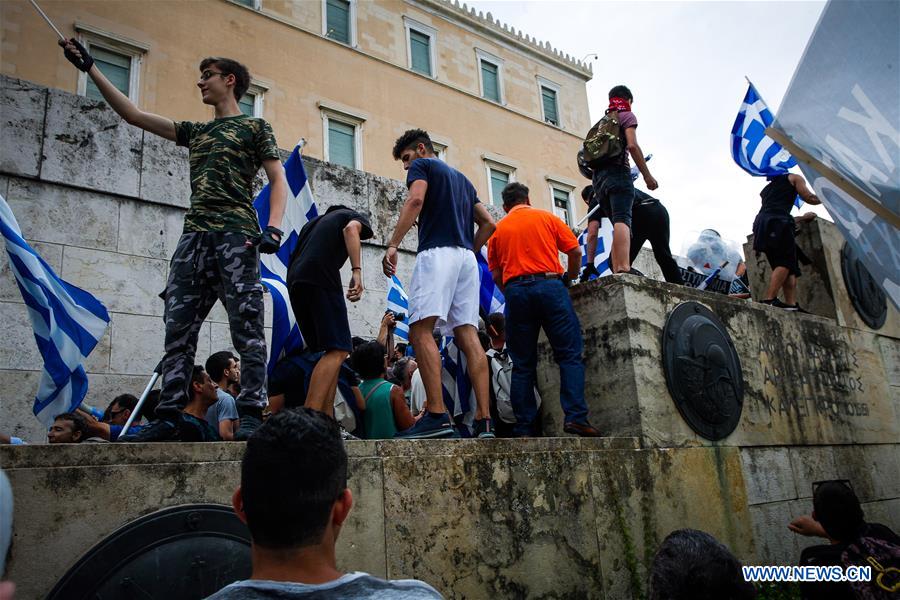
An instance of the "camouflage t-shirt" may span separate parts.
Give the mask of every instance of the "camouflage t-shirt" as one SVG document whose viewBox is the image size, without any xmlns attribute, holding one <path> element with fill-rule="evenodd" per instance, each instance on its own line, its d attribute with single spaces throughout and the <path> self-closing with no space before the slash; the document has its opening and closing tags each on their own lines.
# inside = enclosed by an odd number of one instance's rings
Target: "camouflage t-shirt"
<svg viewBox="0 0 900 600">
<path fill-rule="evenodd" d="M 191 190 L 191 206 L 184 219 L 184 231 L 217 231 L 238 232 L 257 237 L 260 232 L 257 216 L 253 207 L 252 182 L 264 159 L 280 158 L 271 125 L 262 119 L 238 115 L 205 122 L 175 122 L 177 145 L 189 147 Z"/>
</svg>

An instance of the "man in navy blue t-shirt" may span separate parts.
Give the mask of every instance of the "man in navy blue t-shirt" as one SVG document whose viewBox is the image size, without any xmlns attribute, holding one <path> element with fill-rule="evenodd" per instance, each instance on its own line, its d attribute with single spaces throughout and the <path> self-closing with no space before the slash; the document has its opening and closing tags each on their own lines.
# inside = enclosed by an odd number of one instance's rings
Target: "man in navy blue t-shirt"
<svg viewBox="0 0 900 600">
<path fill-rule="evenodd" d="M 475 255 L 487 241 L 495 228 L 492 217 L 479 201 L 473 185 L 463 174 L 436 158 L 433 145 L 426 131 L 417 129 L 405 132 L 394 144 L 393 155 L 407 171 L 408 198 L 401 210 L 396 228 L 389 242 L 383 261 L 384 273 L 390 277 L 396 270 L 399 245 L 418 217 L 419 237 L 418 253 L 409 289 L 409 309 L 410 341 L 413 345 L 427 395 L 425 415 L 411 428 L 398 433 L 397 437 L 416 438 L 453 436 L 452 424 L 443 401 L 441 378 L 441 359 L 432 335 L 436 325 L 444 335 L 453 335 L 457 346 L 464 352 L 477 403 L 475 429 L 479 437 L 494 437 L 490 420 L 487 360 L 477 335 L 480 279 Z"/>
</svg>

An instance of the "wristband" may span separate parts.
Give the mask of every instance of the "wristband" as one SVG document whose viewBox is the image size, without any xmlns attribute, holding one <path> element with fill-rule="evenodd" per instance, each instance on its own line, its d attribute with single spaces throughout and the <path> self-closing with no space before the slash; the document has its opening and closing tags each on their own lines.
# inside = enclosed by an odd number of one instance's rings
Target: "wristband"
<svg viewBox="0 0 900 600">
<path fill-rule="evenodd" d="M 351 267 L 351 270 L 361 270 L 361 267 Z"/>
</svg>

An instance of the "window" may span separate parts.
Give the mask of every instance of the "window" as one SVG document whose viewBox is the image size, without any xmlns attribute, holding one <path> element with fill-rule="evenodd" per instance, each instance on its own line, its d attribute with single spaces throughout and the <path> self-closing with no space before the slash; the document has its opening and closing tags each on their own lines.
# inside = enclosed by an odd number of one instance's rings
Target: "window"
<svg viewBox="0 0 900 600">
<path fill-rule="evenodd" d="M 247 116 L 261 118 L 263 115 L 263 97 L 268 88 L 256 82 L 250 84 L 248 90 L 238 103 L 241 112 Z"/>
<path fill-rule="evenodd" d="M 435 77 L 435 43 L 437 30 L 404 15 L 403 19 L 407 35 L 407 54 L 409 69 L 429 77 Z"/>
<path fill-rule="evenodd" d="M 556 126 L 560 126 L 560 119 L 558 101 L 560 86 L 552 82 L 541 77 L 537 77 L 540 96 L 542 119 L 546 122 Z"/>
<path fill-rule="evenodd" d="M 433 137 L 432 140 L 432 145 L 434 149 L 435 153 L 438 158 L 444 162 L 447 162 L 447 152 L 448 144 L 436 141 Z"/>
<path fill-rule="evenodd" d="M 351 30 L 352 4 L 349 0 L 325 0 L 324 5 L 325 37 L 338 41 L 345 44 L 351 44 L 351 38 L 352 34 Z"/>
<path fill-rule="evenodd" d="M 503 61 L 497 57 L 476 48 L 481 88 L 481 96 L 486 99 L 499 103 L 503 103 L 502 84 L 502 67 Z"/>
<path fill-rule="evenodd" d="M 362 133 L 365 117 L 351 112 L 343 107 L 336 107 L 319 102 L 320 110 L 323 118 L 324 156 L 325 161 L 356 169 L 362 169 Z"/>
<path fill-rule="evenodd" d="M 261 8 L 261 0 L 233 0 L 236 2 L 243 5 L 253 9 L 258 10 Z"/>
<path fill-rule="evenodd" d="M 141 59 L 149 46 L 113 33 L 107 32 L 76 21 L 75 26 L 82 43 L 93 57 L 98 68 L 116 88 L 134 102 L 138 102 L 139 78 Z M 79 72 L 77 92 L 81 95 L 94 99 L 102 99 L 102 96 L 91 78 L 85 73 Z"/>
<path fill-rule="evenodd" d="M 553 203 L 553 212 L 559 217 L 571 228 L 573 224 L 573 216 L 571 210 L 571 190 L 561 188 L 551 184 L 551 191 Z"/>
<path fill-rule="evenodd" d="M 502 197 L 502 191 L 508 183 L 515 181 L 515 167 L 491 158 L 483 157 L 485 165 L 488 186 L 489 202 L 492 206 L 502 207 L 503 202 Z"/>
</svg>

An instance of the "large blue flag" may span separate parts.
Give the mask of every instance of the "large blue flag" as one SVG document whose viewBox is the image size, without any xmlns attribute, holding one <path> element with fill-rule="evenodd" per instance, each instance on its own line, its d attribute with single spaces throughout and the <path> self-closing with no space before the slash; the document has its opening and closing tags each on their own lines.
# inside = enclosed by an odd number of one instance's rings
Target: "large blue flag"
<svg viewBox="0 0 900 600">
<path fill-rule="evenodd" d="M 611 257 L 613 226 L 609 219 L 603 217 L 598 233 L 597 245 L 595 253 L 594 264 L 601 277 L 612 274 L 611 267 Z M 582 254 L 582 260 L 581 269 L 582 273 L 588 263 L 587 248 L 587 231 L 586 229 L 578 236 L 578 242 L 581 248 Z"/>
<path fill-rule="evenodd" d="M 283 241 L 277 253 L 260 256 L 261 281 L 270 290 L 273 301 L 273 327 L 268 370 L 270 374 L 275 365 L 281 356 L 303 348 L 303 341 L 292 310 L 286 283 L 287 270 L 291 256 L 296 248 L 300 230 L 310 220 L 319 215 L 304 168 L 301 156 L 302 142 L 295 147 L 284 166 L 290 192 L 288 196 L 281 228 L 284 232 Z M 266 185 L 260 192 L 254 202 L 260 224 L 264 228 L 268 225 L 270 210 L 270 186 Z"/>
<path fill-rule="evenodd" d="M 87 392 L 88 382 L 83 363 L 104 334 L 110 320 L 106 309 L 100 301 L 87 292 L 62 280 L 23 238 L 20 228 L 8 204 L 0 196 L 0 226 L 9 257 L 10 266 L 28 310 L 38 348 L 44 361 L 43 370 L 33 409 L 34 414 L 48 428 L 58 414 L 75 410 L 82 402 Z"/>
<path fill-rule="evenodd" d="M 737 116 L 731 134 L 731 150 L 733 158 L 737 165 L 750 174 L 756 176 L 772 176 L 786 174 L 790 168 L 797 165 L 796 159 L 785 149 L 765 134 L 765 129 L 774 122 L 774 117 L 751 82 Z"/>
<path fill-rule="evenodd" d="M 389 279 L 389 288 L 387 296 L 387 308 L 395 313 L 401 313 L 407 316 L 403 321 L 396 322 L 396 326 L 394 332 L 395 337 L 408 343 L 409 335 L 409 327 L 408 323 L 409 307 L 408 297 L 399 279 L 396 275 L 392 275 Z"/>
</svg>

